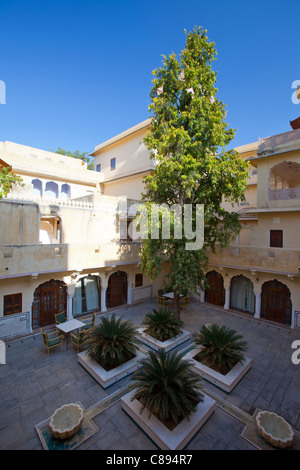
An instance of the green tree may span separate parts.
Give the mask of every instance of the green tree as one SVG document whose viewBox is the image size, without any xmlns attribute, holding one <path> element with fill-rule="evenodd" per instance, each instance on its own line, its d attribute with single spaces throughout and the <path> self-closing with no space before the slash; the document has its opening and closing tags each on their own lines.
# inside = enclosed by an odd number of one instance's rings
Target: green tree
<svg viewBox="0 0 300 470">
<path fill-rule="evenodd" d="M 243 200 L 248 176 L 248 166 L 235 150 L 226 150 L 236 132 L 225 123 L 225 105 L 217 98 L 216 75 L 211 66 L 217 55 L 213 42 L 209 42 L 206 30 L 195 27 L 186 37 L 186 44 L 179 58 L 173 52 L 169 57 L 163 56 L 163 66 L 153 71 L 153 86 L 150 93 L 151 101 L 149 111 L 153 113 L 151 127 L 144 140 L 156 164 L 155 170 L 145 178 L 144 203 L 150 211 L 151 203 L 172 205 L 179 204 L 184 215 L 184 204 L 190 204 L 194 209 L 197 204 L 204 204 L 204 244 L 201 249 L 187 250 L 185 244 L 189 241 L 183 232 L 181 239 L 174 237 L 174 217 L 171 212 L 171 236 L 168 240 L 162 237 L 162 219 L 159 220 L 160 232 L 158 239 L 152 239 L 150 232 L 147 239 L 142 239 L 141 252 L 142 269 L 154 280 L 159 274 L 163 260 L 168 259 L 170 263 L 170 272 L 168 276 L 166 286 L 174 292 L 175 314 L 180 315 L 179 295 L 188 292 L 196 292 L 197 287 L 204 288 L 205 282 L 204 270 L 208 260 L 206 248 L 210 247 L 214 252 L 216 243 L 223 247 L 229 244 L 234 234 L 238 233 L 240 226 L 238 215 L 224 209 L 222 204 L 225 200 L 233 204 L 239 200 Z M 193 228 L 196 222 L 195 210 L 193 210 Z"/>
<path fill-rule="evenodd" d="M 7 195 L 14 185 L 23 185 L 22 181 L 23 181 L 21 177 L 16 175 L 12 172 L 12 168 L 9 166 L 4 166 L 0 165 L 0 198 L 3 198 L 7 196 Z"/>
<path fill-rule="evenodd" d="M 58 148 L 57 150 L 54 150 L 54 154 L 55 153 L 71 157 L 80 159 L 87 163 L 87 167 L 89 170 L 93 170 L 94 168 L 94 163 L 92 159 L 88 157 L 88 152 L 86 152 L 80 153 L 79 150 L 75 150 L 74 152 L 68 151 L 65 150 L 59 147 Z"/>
</svg>

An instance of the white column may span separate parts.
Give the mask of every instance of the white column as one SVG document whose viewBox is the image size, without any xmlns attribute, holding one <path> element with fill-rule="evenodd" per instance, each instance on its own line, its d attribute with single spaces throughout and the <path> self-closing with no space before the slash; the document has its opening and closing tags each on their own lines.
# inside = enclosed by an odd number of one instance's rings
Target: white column
<svg viewBox="0 0 300 470">
<path fill-rule="evenodd" d="M 107 287 L 105 287 L 101 286 L 101 313 L 103 313 L 107 311 L 106 304 L 106 295 Z"/>
<path fill-rule="evenodd" d="M 73 292 L 71 295 L 69 292 L 67 300 L 67 319 L 69 320 L 73 319 Z"/>
<path fill-rule="evenodd" d="M 295 312 L 293 304 L 292 304 L 291 319 L 291 328 L 295 328 Z"/>
<path fill-rule="evenodd" d="M 200 303 L 204 303 L 205 301 L 205 293 L 201 288 L 200 293 Z"/>
<path fill-rule="evenodd" d="M 132 301 L 131 296 L 131 285 L 129 281 L 128 282 L 127 297 L 127 304 L 131 305 Z"/>
<path fill-rule="evenodd" d="M 260 293 L 256 293 L 255 296 L 255 313 L 254 318 L 260 318 L 261 310 L 261 295 Z"/>
<path fill-rule="evenodd" d="M 229 287 L 225 287 L 225 298 L 224 309 L 228 310 L 229 309 L 230 295 L 230 289 Z"/>
</svg>

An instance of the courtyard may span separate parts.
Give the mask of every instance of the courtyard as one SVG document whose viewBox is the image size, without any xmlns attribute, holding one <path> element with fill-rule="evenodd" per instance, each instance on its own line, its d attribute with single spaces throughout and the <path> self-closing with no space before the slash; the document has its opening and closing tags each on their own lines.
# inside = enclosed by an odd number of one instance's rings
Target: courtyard
<svg viewBox="0 0 300 470">
<path fill-rule="evenodd" d="M 130 389 L 130 375 L 104 390 L 78 362 L 76 350 L 63 344 L 63 350 L 56 348 L 50 351 L 49 358 L 43 346 L 41 334 L 38 333 L 6 342 L 6 364 L 0 366 L 0 450 L 30 450 L 55 449 L 43 433 L 47 421 L 58 407 L 71 402 L 79 402 L 85 410 L 86 432 L 73 446 L 79 450 L 145 450 L 154 451 L 158 448 L 149 438 L 121 408 L 120 398 Z M 253 360 L 251 368 L 231 392 L 226 393 L 207 381 L 202 379 L 203 391 L 216 400 L 217 406 L 215 411 L 186 446 L 184 450 L 246 450 L 271 449 L 257 436 L 253 417 L 257 409 L 273 411 L 286 419 L 295 431 L 294 449 L 299 449 L 300 417 L 300 366 L 292 363 L 292 341 L 300 339 L 300 332 L 268 322 L 256 319 L 248 315 L 192 301 L 188 308 L 181 315 L 185 329 L 192 333 L 207 323 L 225 324 L 243 335 L 248 344 L 247 356 Z M 145 313 L 158 306 L 154 299 L 134 306 L 125 306 L 114 312 L 140 326 Z M 190 340 L 177 348 L 188 348 Z M 98 313 L 96 325 L 100 317 Z"/>
</svg>

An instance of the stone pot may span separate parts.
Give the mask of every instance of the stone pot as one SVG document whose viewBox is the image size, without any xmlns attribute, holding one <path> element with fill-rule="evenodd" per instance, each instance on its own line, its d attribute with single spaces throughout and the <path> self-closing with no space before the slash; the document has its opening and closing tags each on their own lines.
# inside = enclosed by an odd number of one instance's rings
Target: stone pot
<svg viewBox="0 0 300 470">
<path fill-rule="evenodd" d="M 49 426 L 53 437 L 60 439 L 67 439 L 71 437 L 78 432 L 83 419 L 83 410 L 80 405 L 75 403 L 64 405 L 56 410 L 50 419 Z"/>
<path fill-rule="evenodd" d="M 259 432 L 264 439 L 275 447 L 284 448 L 289 446 L 293 443 L 294 433 L 289 423 L 282 417 L 272 412 L 262 411 L 257 414 L 256 419 L 257 428 Z"/>
</svg>

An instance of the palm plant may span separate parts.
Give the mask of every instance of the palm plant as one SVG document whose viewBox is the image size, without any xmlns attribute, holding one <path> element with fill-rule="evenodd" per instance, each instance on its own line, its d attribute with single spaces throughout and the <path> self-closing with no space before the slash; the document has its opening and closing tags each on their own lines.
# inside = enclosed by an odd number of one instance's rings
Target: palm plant
<svg viewBox="0 0 300 470">
<path fill-rule="evenodd" d="M 203 347 L 203 348 L 197 355 L 198 360 L 204 359 L 208 363 L 222 373 L 226 373 L 238 362 L 244 362 L 245 358 L 243 353 L 247 350 L 247 343 L 243 341 L 243 337 L 234 330 L 226 326 L 222 326 L 215 324 L 210 324 L 208 325 L 203 325 L 200 331 L 196 331 L 193 337 L 194 343 Z"/>
<path fill-rule="evenodd" d="M 130 320 L 122 320 L 121 317 L 116 318 L 114 313 L 111 318 L 103 317 L 98 325 L 92 328 L 86 332 L 83 342 L 83 346 L 87 349 L 89 355 L 105 369 L 111 369 L 118 366 L 134 356 L 139 343 L 140 343 L 137 337 L 137 329 Z"/>
<path fill-rule="evenodd" d="M 142 405 L 142 411 L 146 409 L 149 411 L 149 415 L 154 414 L 163 422 L 171 428 L 175 427 L 181 419 L 186 418 L 194 411 L 197 404 L 203 401 L 203 395 L 200 390 L 199 376 L 191 370 L 189 362 L 182 359 L 183 353 L 174 352 L 166 353 L 163 348 L 156 352 L 150 351 L 147 357 L 141 361 L 142 365 L 135 373 L 132 379 L 135 383 L 135 389 L 132 400 L 136 399 L 140 401 Z"/>
<path fill-rule="evenodd" d="M 145 327 L 144 332 L 149 335 L 160 341 L 165 341 L 176 336 L 181 333 L 181 329 L 184 323 L 179 318 L 174 316 L 173 312 L 169 309 L 164 309 L 162 308 L 158 310 L 155 309 L 151 312 L 146 314 L 144 318 L 142 323 Z"/>
</svg>

